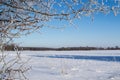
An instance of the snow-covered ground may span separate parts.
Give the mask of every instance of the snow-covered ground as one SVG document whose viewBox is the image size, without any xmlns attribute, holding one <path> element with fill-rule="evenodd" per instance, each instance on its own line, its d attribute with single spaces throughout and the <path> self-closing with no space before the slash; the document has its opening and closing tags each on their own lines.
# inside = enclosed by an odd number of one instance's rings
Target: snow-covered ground
<svg viewBox="0 0 120 80">
<path fill-rule="evenodd" d="M 32 66 L 32 69 L 27 72 L 27 77 L 31 80 L 120 80 L 120 52 L 119 50 L 113 51 L 112 50 L 108 51 L 107 50 L 105 51 L 22 51 L 21 54 L 22 58 L 26 59 L 31 58 L 31 59 L 28 64 L 30 65 L 28 66 Z M 15 52 L 10 51 L 5 53 L 7 53 L 13 54 L 10 56 L 14 56 L 14 54 Z"/>
</svg>

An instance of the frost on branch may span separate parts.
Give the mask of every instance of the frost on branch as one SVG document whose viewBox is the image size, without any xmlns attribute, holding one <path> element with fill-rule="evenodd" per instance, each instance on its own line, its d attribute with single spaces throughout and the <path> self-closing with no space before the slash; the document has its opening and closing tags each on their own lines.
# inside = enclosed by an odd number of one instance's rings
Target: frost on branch
<svg viewBox="0 0 120 80">
<path fill-rule="evenodd" d="M 32 33 L 32 32 L 42 28 L 43 27 L 45 27 L 45 24 L 51 20 L 55 19 L 56 20 L 64 20 L 72 22 L 72 20 L 81 18 L 83 16 L 94 16 L 94 14 L 98 13 L 102 13 L 107 14 L 112 12 L 115 16 L 119 14 L 120 12 L 120 0 L 0 0 L 0 52 L 3 53 L 4 49 L 3 46 L 7 43 L 8 43 L 14 38 L 18 37 L 22 35 L 26 35 Z M 7 65 L 5 60 L 6 60 L 5 55 L 3 54 L 0 54 L 0 64 L 2 64 L 2 66 L 0 70 L 0 79 L 6 78 L 6 76 L 8 76 L 7 78 L 12 75 L 9 75 L 10 74 L 16 72 L 16 71 L 22 73 L 24 72 L 23 69 L 19 68 L 19 69 L 8 68 L 4 67 Z M 14 64 L 18 63 L 16 60 L 20 58 L 16 58 Z M 5 79 L 8 80 L 13 80 L 13 79 Z M 14 74 L 13 77 L 11 78 L 14 78 Z M 24 76 L 23 73 L 22 75 Z M 11 63 L 11 60 L 10 61 Z"/>
<path fill-rule="evenodd" d="M 0 0 L 0 33 L 4 33 L 5 36 L 10 38 L 11 37 L 19 36 L 21 35 L 28 34 L 32 32 L 45 26 L 44 24 L 52 19 L 61 20 L 68 20 L 66 21 L 72 20 L 78 18 L 78 19 L 82 16 L 90 16 L 95 14 L 96 13 L 103 13 L 107 14 L 111 12 L 113 12 L 115 16 L 120 13 L 120 1 L 118 0 Z"/>
</svg>

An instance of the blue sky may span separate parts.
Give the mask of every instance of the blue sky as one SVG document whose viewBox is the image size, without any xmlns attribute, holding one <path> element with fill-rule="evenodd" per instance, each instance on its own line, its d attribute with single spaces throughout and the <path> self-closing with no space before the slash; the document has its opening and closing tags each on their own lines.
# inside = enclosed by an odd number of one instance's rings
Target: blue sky
<svg viewBox="0 0 120 80">
<path fill-rule="evenodd" d="M 96 14 L 94 17 L 94 19 L 93 23 L 90 17 L 83 17 L 79 20 L 74 20 L 74 22 L 75 26 L 72 25 L 67 23 L 64 21 L 59 22 L 54 20 L 47 24 L 49 25 L 53 25 L 55 27 L 63 27 L 64 24 L 65 26 L 65 28 L 59 29 L 45 27 L 39 30 L 39 34 L 38 32 L 35 32 L 27 36 L 23 36 L 20 38 L 15 39 L 15 42 L 21 46 L 38 47 L 71 47 L 88 46 L 102 47 L 113 46 L 120 46 L 120 15 L 114 16 L 112 13 L 107 15 L 100 14 Z"/>
</svg>

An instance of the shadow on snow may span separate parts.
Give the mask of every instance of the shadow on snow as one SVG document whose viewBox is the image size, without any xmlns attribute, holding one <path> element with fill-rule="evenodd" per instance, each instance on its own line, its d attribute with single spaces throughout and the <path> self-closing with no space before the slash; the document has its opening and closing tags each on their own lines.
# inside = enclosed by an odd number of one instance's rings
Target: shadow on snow
<svg viewBox="0 0 120 80">
<path fill-rule="evenodd" d="M 72 59 L 79 59 L 92 60 L 105 61 L 119 62 L 120 62 L 120 56 L 90 56 L 76 55 L 50 55 L 46 56 L 40 55 L 34 55 L 32 56 L 38 57 L 42 57 L 55 58 L 59 58 Z"/>
</svg>

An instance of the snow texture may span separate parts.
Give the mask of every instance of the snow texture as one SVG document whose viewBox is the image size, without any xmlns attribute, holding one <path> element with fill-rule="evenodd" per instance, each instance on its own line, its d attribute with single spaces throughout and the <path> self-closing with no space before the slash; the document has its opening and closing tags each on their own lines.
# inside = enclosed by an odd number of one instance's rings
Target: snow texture
<svg viewBox="0 0 120 80">
<path fill-rule="evenodd" d="M 31 59 L 28 63 L 29 66 L 32 66 L 32 69 L 27 72 L 26 75 L 30 80 L 120 80 L 120 51 L 118 50 L 105 50 L 101 51 L 97 50 L 99 51 L 21 51 L 21 55 L 24 60 L 31 58 Z M 5 52 L 10 54 L 8 55 L 11 56 L 11 57 L 15 55 L 15 52 L 10 51 L 6 52 L 8 51 Z"/>
</svg>

